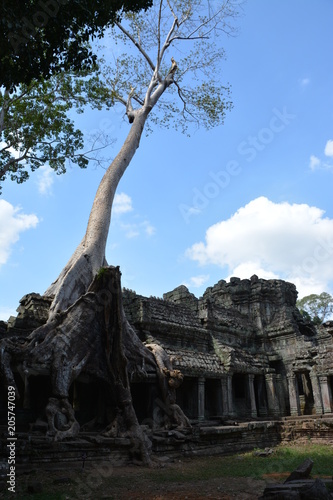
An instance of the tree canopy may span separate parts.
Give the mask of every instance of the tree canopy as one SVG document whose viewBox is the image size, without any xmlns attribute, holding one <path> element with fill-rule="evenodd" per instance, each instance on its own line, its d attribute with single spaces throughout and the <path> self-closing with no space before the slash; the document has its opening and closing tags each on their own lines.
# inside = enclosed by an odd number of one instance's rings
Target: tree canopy
<svg viewBox="0 0 333 500">
<path fill-rule="evenodd" d="M 117 20 L 122 12 L 135 12 L 150 6 L 152 0 L 79 0 L 15 0 L 1 0 L 0 59 L 0 85 L 10 89 L 21 83 L 28 84 L 34 79 L 47 78 L 61 71 L 71 71 L 91 68 L 96 60 L 96 56 L 87 43 L 92 37 L 102 37 L 105 30 Z"/>
<path fill-rule="evenodd" d="M 306 296 L 300 300 L 296 304 L 302 315 L 311 320 L 316 324 L 320 324 L 324 322 L 333 312 L 333 297 L 325 291 L 320 294 L 313 294 Z"/>
<path fill-rule="evenodd" d="M 68 72 L 56 75 L 47 80 L 33 80 L 29 85 L 23 84 L 18 86 L 11 92 L 3 88 L 0 92 L 0 193 L 2 184 L 7 177 L 21 184 L 29 177 L 29 170 L 33 171 L 46 164 L 52 168 L 58 173 L 65 173 L 68 162 L 76 163 L 82 168 L 86 167 L 91 159 L 97 159 L 99 155 L 91 153 L 111 142 L 109 137 L 92 137 L 93 144 L 84 152 L 84 140 L 83 133 L 75 127 L 73 120 L 68 117 L 68 112 L 73 108 L 80 112 L 86 107 L 97 108 L 108 107 L 112 105 L 114 101 L 109 89 L 103 85 L 99 78 L 98 72 L 81 71 L 76 73 Z"/>
<path fill-rule="evenodd" d="M 130 121 L 129 112 L 132 113 L 150 103 L 149 123 L 161 126 L 173 126 L 183 132 L 191 125 L 210 128 L 223 123 L 227 111 L 232 110 L 231 87 L 224 79 L 220 64 L 225 58 L 225 51 L 218 42 L 220 35 L 233 35 L 237 31 L 232 22 L 239 15 L 240 1 L 230 0 L 212 3 L 191 0 L 184 2 L 177 1 L 157 2 L 145 13 L 126 14 L 121 22 L 116 21 L 111 33 L 117 48 L 113 55 L 114 63 L 103 70 L 106 83 L 112 90 L 113 97 L 125 106 Z M 172 79 L 167 79 L 172 73 Z"/>
<path fill-rule="evenodd" d="M 52 75 L 61 59 L 57 58 L 55 67 L 50 61 L 48 78 L 40 77 L 10 88 L 0 87 L 0 187 L 6 177 L 21 183 L 29 177 L 29 169 L 34 170 L 46 163 L 58 173 L 66 172 L 66 162 L 71 161 L 85 168 L 92 156 L 83 152 L 83 135 L 68 117 L 68 113 L 73 107 L 82 112 L 85 105 L 93 107 L 111 106 L 117 101 L 123 104 L 130 123 L 138 111 L 149 104 L 149 119 L 146 124 L 146 130 L 154 125 L 167 126 L 171 124 L 185 132 L 190 124 L 209 128 L 223 123 L 226 112 L 232 108 L 230 97 L 230 86 L 222 81 L 220 62 L 225 56 L 224 50 L 216 41 L 220 34 L 233 34 L 232 20 L 238 13 L 238 1 L 228 1 L 212 5 L 197 1 L 185 2 L 157 2 L 145 13 L 122 12 L 122 21 L 113 16 L 114 26 L 111 33 L 113 44 L 107 55 L 108 64 L 102 59 L 89 70 L 71 71 L 63 58 L 65 71 Z M 106 4 L 100 11 L 101 20 L 97 20 L 84 28 L 86 36 L 79 37 L 75 42 L 85 44 L 89 34 L 102 34 L 106 19 Z M 19 64 L 24 61 L 24 54 L 18 55 L 12 54 Z M 49 24 L 45 27 L 45 37 L 40 40 L 46 43 Z M 71 33 L 69 29 L 67 44 L 68 50 L 71 43 Z M 74 64 L 80 66 L 80 55 Z M 132 7 L 138 9 L 141 4 L 137 3 Z M 38 62 L 39 58 L 33 58 L 33 64 Z M 89 66 L 89 57 L 83 64 Z M 158 113 L 154 108 L 158 100 Z M 60 12 L 60 3 L 57 8 Z"/>
</svg>

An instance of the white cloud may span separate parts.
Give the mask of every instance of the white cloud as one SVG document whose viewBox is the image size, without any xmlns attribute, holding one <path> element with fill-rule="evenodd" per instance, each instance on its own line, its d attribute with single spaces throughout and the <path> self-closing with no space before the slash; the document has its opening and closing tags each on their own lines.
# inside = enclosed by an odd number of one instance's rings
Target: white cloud
<svg viewBox="0 0 333 500">
<path fill-rule="evenodd" d="M 16 308 L 14 307 L 0 307 L 0 321 L 7 321 L 10 317 L 11 316 L 17 316 Z"/>
<path fill-rule="evenodd" d="M 32 214 L 29 215 L 20 213 L 20 207 L 15 207 L 5 200 L 0 200 L 0 266 L 6 263 L 12 250 L 12 246 L 19 240 L 20 233 L 28 229 L 36 227 L 36 226 L 39 221 L 36 215 Z"/>
<path fill-rule="evenodd" d="M 132 200 L 130 196 L 124 193 L 115 194 L 115 195 L 113 203 L 112 212 L 114 214 L 121 214 L 129 212 L 133 210 L 132 204 Z"/>
<path fill-rule="evenodd" d="M 156 231 L 155 227 L 151 225 L 148 221 L 143 221 L 145 222 L 135 223 L 128 223 L 130 224 L 121 223 L 119 227 L 125 232 L 125 236 L 130 239 L 137 237 L 138 237 L 143 233 L 147 236 L 149 237 L 153 235 Z"/>
<path fill-rule="evenodd" d="M 333 140 L 328 140 L 325 147 L 325 151 L 324 152 L 326 156 L 333 157 Z"/>
<path fill-rule="evenodd" d="M 40 194 L 47 195 L 51 194 L 52 190 L 51 189 L 54 182 L 55 175 L 56 175 L 52 169 L 48 166 L 46 165 L 42 165 L 38 170 L 37 182 L 38 186 L 38 190 Z"/>
<path fill-rule="evenodd" d="M 135 238 L 139 236 L 140 234 L 140 232 L 135 224 L 126 224 L 128 225 L 124 225 L 121 227 L 125 230 L 126 236 L 129 239 Z"/>
<path fill-rule="evenodd" d="M 324 217 L 324 211 L 316 207 L 312 207 L 305 204 L 274 203 L 264 197 L 259 197 L 240 209 L 227 220 L 222 221 L 208 228 L 206 232 L 205 242 L 196 243 L 185 252 L 190 259 L 197 261 L 201 266 L 212 264 L 228 269 L 229 276 L 237 276 L 241 278 L 248 278 L 254 274 L 266 279 L 278 278 L 293 282 L 297 285 L 300 296 L 325 291 L 329 291 L 330 283 L 333 279 L 333 268 L 331 264 L 333 253 L 333 220 Z"/>
<path fill-rule="evenodd" d="M 126 223 L 121 220 L 123 219 L 116 218 L 115 222 L 119 228 L 125 232 L 125 236 L 130 239 L 135 238 L 139 236 L 143 233 L 149 237 L 155 234 L 156 230 L 154 226 L 147 220 L 142 221 L 138 222 L 132 222 Z M 132 200 L 130 196 L 124 193 L 120 193 L 115 195 L 112 210 L 112 214 L 120 215 L 126 213 L 133 211 Z M 143 218 L 139 215 L 134 213 L 134 219 L 139 220 Z"/>
<path fill-rule="evenodd" d="M 207 283 L 210 277 L 209 275 L 205 275 L 201 274 L 201 275 L 191 277 L 189 284 L 188 282 L 184 283 L 185 286 L 190 287 L 199 288 L 206 283 Z"/>
<path fill-rule="evenodd" d="M 226 278 L 228 280 L 233 276 L 237 277 L 248 278 L 255 274 L 259 276 L 264 279 L 279 279 L 279 276 L 275 273 L 262 267 L 259 259 L 255 261 L 250 261 L 244 262 L 240 264 L 233 269 L 233 273 Z"/>
<path fill-rule="evenodd" d="M 146 221 L 143 223 L 145 232 L 147 236 L 151 236 L 156 233 L 156 228 L 153 226 L 147 221 Z"/>
<path fill-rule="evenodd" d="M 332 170 L 333 168 L 333 164 L 331 160 L 330 159 L 333 158 L 333 140 L 328 140 L 326 144 L 324 152 L 325 156 L 329 157 L 329 159 L 330 160 L 324 161 L 320 159 L 314 155 L 311 155 L 310 159 L 309 166 L 312 171 L 319 170 Z"/>
<path fill-rule="evenodd" d="M 311 170 L 313 171 L 319 168 L 320 168 L 321 164 L 321 160 L 315 156 L 313 155 L 311 155 L 310 159 L 310 163 L 309 165 Z"/>
<path fill-rule="evenodd" d="M 301 79 L 300 82 L 301 86 L 305 87 L 306 86 L 310 83 L 310 79 L 306 77 L 306 78 Z"/>
</svg>

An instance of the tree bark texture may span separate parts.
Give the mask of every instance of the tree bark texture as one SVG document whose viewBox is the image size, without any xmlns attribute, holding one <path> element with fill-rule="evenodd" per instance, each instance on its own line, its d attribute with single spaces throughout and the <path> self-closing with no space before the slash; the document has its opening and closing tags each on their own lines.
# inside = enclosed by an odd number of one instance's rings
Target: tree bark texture
<svg viewBox="0 0 333 500">
<path fill-rule="evenodd" d="M 120 180 L 138 148 L 146 120 L 152 108 L 168 86 L 172 84 L 175 68 L 174 64 L 165 80 L 159 84 L 153 93 L 148 92 L 145 102 L 140 109 L 133 110 L 132 106 L 127 106 L 128 117 L 132 127 L 120 151 L 105 173 L 95 196 L 85 235 L 57 279 L 45 292 L 45 296 L 52 298 L 48 321 L 29 335 L 26 339 L 12 338 L 0 341 L 0 367 L 5 383 L 16 387 L 14 373 L 18 371 L 24 382 L 25 392 L 22 396 L 24 401 L 28 401 L 30 375 L 46 375 L 50 377 L 52 390 L 45 410 L 49 429 L 55 440 L 76 436 L 80 430 L 70 398 L 70 390 L 74 383 L 84 377 L 102 384 L 105 399 L 104 420 L 100 410 L 96 409 L 96 420 L 106 421 L 105 433 L 109 436 L 128 436 L 133 444 L 133 454 L 140 456 L 145 463 L 150 463 L 149 449 L 150 445 L 139 424 L 133 406 L 129 380 L 132 375 L 147 377 L 146 369 L 157 374 L 166 419 L 165 426 L 190 427 L 189 421 L 176 403 L 175 390 L 183 380 L 179 370 L 173 370 L 170 360 L 161 346 L 143 344 L 127 321 L 123 310 L 119 268 L 106 266 L 105 250 L 110 224 L 113 199 Z"/>
<path fill-rule="evenodd" d="M 0 367 L 5 384 L 15 386 L 14 370 L 20 373 L 25 383 L 25 392 L 29 389 L 29 376 L 34 375 L 48 375 L 51 380 L 52 391 L 46 409 L 46 415 L 49 427 L 49 433 L 56 440 L 73 437 L 78 434 L 80 427 L 77 421 L 69 395 L 72 384 L 83 377 L 96 381 L 106 388 L 105 396 L 108 408 L 105 435 L 109 436 L 128 437 L 132 442 L 133 456 L 141 457 L 144 463 L 151 464 L 149 452 L 151 444 L 139 425 L 133 406 L 129 378 L 133 375 L 145 377 L 147 370 L 156 372 L 160 381 L 161 395 L 168 418 L 168 424 L 174 426 L 189 426 L 188 420 L 175 403 L 174 389 L 182 379 L 179 370 L 173 370 L 168 357 L 160 346 L 150 345 L 146 347 L 140 340 L 126 318 L 123 310 L 119 267 L 105 267 L 96 275 L 87 292 L 65 311 L 55 315 L 51 320 L 31 333 L 24 341 L 19 338 L 3 339 L 0 343 Z M 26 395 L 17 393 L 17 397 L 25 399 Z"/>
<path fill-rule="evenodd" d="M 86 292 L 93 278 L 101 267 L 106 266 L 105 250 L 111 218 L 112 205 L 115 193 L 120 180 L 139 146 L 141 136 L 150 108 L 146 106 L 136 112 L 134 121 L 127 137 L 120 151 L 109 167 L 101 181 L 95 197 L 89 218 L 86 232 L 84 237 L 55 282 L 46 290 L 45 295 L 54 297 L 50 310 L 50 318 L 57 312 L 65 310 L 77 300 L 80 296 Z"/>
</svg>

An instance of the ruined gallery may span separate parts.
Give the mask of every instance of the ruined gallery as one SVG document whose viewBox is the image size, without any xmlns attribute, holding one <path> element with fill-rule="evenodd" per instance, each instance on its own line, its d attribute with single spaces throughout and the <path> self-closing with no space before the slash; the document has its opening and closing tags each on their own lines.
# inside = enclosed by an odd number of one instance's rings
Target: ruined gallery
<svg viewBox="0 0 333 500">
<path fill-rule="evenodd" d="M 161 346 L 171 359 L 174 370 L 180 370 L 185 379 L 177 390 L 177 402 L 192 425 L 192 429 L 168 430 L 163 434 L 163 404 L 159 394 L 157 373 L 141 367 L 145 377 L 131 377 L 131 390 L 134 408 L 140 424 L 150 432 L 154 452 L 176 449 L 184 453 L 196 450 L 208 453 L 209 450 L 227 451 L 237 444 L 238 448 L 278 443 L 283 433 L 293 432 L 287 423 L 303 419 L 301 429 L 326 439 L 332 434 L 333 392 L 333 322 L 328 322 L 318 327 L 304 321 L 296 306 L 297 291 L 293 284 L 280 280 L 263 280 L 254 275 L 249 279 L 230 278 L 230 282 L 220 281 L 214 286 L 207 289 L 199 300 L 183 285 L 159 298 L 141 296 L 128 289 L 123 289 L 123 303 L 127 319 L 134 328 L 142 342 Z M 50 376 L 32 375 L 27 379 L 18 367 L 15 374 L 17 386 L 24 396 L 17 404 L 17 428 L 47 435 L 47 425 L 44 410 L 51 393 Z M 0 324 L 0 337 L 25 336 L 47 320 L 49 300 L 37 294 L 28 294 L 21 300 L 17 317 Z M 74 382 L 70 393 L 72 405 L 83 436 L 86 424 L 96 416 L 97 408 L 104 406 L 98 381 L 83 376 Z M 94 439 L 105 446 L 126 445 L 126 440 Z M 0 408 L 5 411 L 5 397 L 3 393 Z"/>
</svg>

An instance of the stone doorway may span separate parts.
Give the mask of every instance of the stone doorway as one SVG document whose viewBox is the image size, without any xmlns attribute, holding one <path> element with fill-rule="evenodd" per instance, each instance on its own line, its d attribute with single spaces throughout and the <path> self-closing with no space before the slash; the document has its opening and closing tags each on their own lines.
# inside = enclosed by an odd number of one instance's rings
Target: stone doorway
<svg viewBox="0 0 333 500">
<path fill-rule="evenodd" d="M 133 406 L 139 422 L 141 424 L 149 425 L 150 427 L 154 427 L 154 420 L 156 425 L 162 424 L 158 421 L 164 416 L 163 407 L 162 409 L 163 403 L 159 397 L 159 392 L 156 380 L 152 381 L 146 382 L 135 382 L 131 383 L 131 393 L 133 402 Z"/>
<path fill-rule="evenodd" d="M 177 389 L 176 394 L 176 398 L 177 403 L 181 408 L 187 417 L 191 419 L 196 419 L 198 416 L 198 379 L 194 377 L 185 377 L 181 386 Z"/>
<path fill-rule="evenodd" d="M 328 378 L 328 388 L 330 397 L 331 407 L 331 411 L 333 414 L 333 375 L 330 375 Z"/>
<path fill-rule="evenodd" d="M 296 373 L 297 386 L 298 390 L 299 399 L 300 407 L 300 411 L 301 415 L 310 415 L 315 413 L 315 409 L 314 402 L 312 386 L 310 377 L 309 372 L 300 372 Z"/>
<path fill-rule="evenodd" d="M 223 412 L 222 401 L 222 394 L 221 379 L 206 379 L 205 384 L 205 418 L 209 419 L 214 417 L 221 416 Z"/>
<path fill-rule="evenodd" d="M 50 376 L 44 376 L 40 375 L 36 376 L 32 375 L 24 382 L 21 376 L 17 373 L 15 373 L 15 381 L 21 398 L 16 398 L 16 405 L 15 409 L 16 417 L 16 425 L 18 430 L 24 431 L 28 429 L 30 424 L 34 423 L 38 420 L 46 421 L 45 408 L 52 393 L 52 388 Z"/>
<path fill-rule="evenodd" d="M 266 417 L 268 414 L 268 412 L 267 395 L 265 379 L 264 375 L 256 375 L 254 378 L 254 385 L 256 405 L 258 417 Z"/>
<path fill-rule="evenodd" d="M 248 399 L 248 395 L 247 386 L 248 386 L 246 374 L 240 373 L 235 373 L 232 378 L 232 390 L 234 406 L 235 416 L 242 417 L 247 417 L 249 408 Z"/>
</svg>

